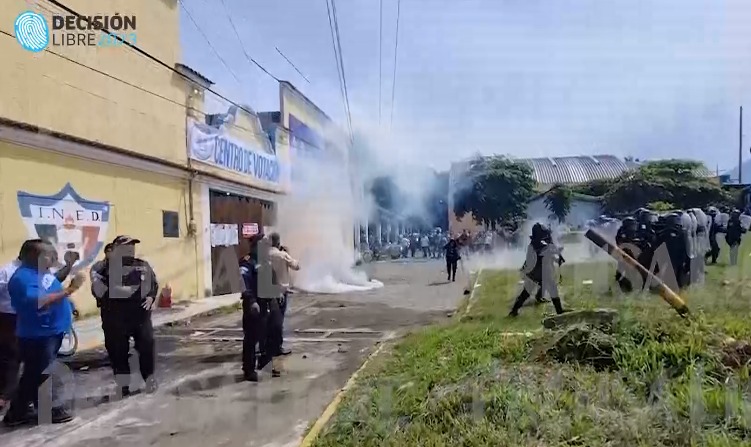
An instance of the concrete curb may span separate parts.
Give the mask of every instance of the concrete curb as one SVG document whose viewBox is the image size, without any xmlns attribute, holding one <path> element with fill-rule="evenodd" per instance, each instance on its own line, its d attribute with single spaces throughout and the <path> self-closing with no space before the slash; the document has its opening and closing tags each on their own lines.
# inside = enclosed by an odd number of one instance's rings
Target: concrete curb
<svg viewBox="0 0 751 447">
<path fill-rule="evenodd" d="M 460 319 L 468 315 L 472 307 L 475 302 L 475 291 L 482 285 L 479 283 L 483 270 L 481 267 L 477 272 L 475 280 L 471 287 L 470 294 L 467 302 L 467 306 L 461 316 Z"/>
<path fill-rule="evenodd" d="M 340 389 L 318 419 L 317 418 L 312 427 L 299 443 L 299 447 L 310 447 L 317 438 L 336 411 L 341 403 L 345 393 L 352 388 L 361 372 L 369 365 L 372 360 L 378 356 L 388 343 L 394 338 L 383 341 L 379 347 L 372 353 L 367 358 L 364 363 L 360 366 L 348 380 L 343 388 Z M 466 315 L 471 306 L 482 270 L 481 268 L 478 272 L 472 287 L 467 307 L 461 316 Z"/>
<path fill-rule="evenodd" d="M 299 444 L 300 447 L 310 447 L 334 414 L 341 402 L 345 394 L 355 383 L 359 375 L 369 364 L 384 348 L 388 342 L 384 340 L 377 349 L 372 353 L 368 357 L 365 361 L 354 373 L 346 383 L 344 387 L 337 392 L 334 398 L 329 404 L 319 418 L 317 419 L 312 427 L 304 437 Z"/>
</svg>

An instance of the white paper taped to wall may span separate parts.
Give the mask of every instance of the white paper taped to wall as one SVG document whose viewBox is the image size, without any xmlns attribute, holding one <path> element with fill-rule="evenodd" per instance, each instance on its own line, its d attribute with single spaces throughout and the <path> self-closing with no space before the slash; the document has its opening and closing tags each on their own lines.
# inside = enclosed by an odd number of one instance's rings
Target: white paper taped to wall
<svg viewBox="0 0 751 447">
<path fill-rule="evenodd" d="M 237 224 L 210 224 L 211 242 L 211 246 L 213 247 L 238 245 L 239 241 L 238 228 Z"/>
</svg>

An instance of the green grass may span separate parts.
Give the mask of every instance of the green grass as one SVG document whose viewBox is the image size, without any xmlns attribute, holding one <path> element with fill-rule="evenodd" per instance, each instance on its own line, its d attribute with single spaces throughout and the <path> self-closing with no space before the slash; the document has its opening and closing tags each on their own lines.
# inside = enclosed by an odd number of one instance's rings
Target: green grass
<svg viewBox="0 0 751 447">
<path fill-rule="evenodd" d="M 470 312 L 446 325 L 427 328 L 411 334 L 371 364 L 345 398 L 338 411 L 316 441 L 316 446 L 603 446 L 751 446 L 751 368 L 744 362 L 751 358 L 751 348 L 735 356 L 743 365 L 725 367 L 728 337 L 751 343 L 751 244 L 744 244 L 743 267 L 710 266 L 706 286 L 682 292 L 691 310 L 691 319 L 681 319 L 658 295 L 626 296 L 597 287 L 613 278 L 612 267 L 602 264 L 564 266 L 562 292 L 568 306 L 576 308 L 610 307 L 619 310 L 619 322 L 611 334 L 599 334 L 581 343 L 608 343 L 609 368 L 598 367 L 597 362 L 558 362 L 545 353 L 560 333 L 542 330 L 541 319 L 552 310 L 550 305 L 525 307 L 517 320 L 506 317 L 518 287 L 518 272 L 483 272 Z M 581 286 L 584 279 L 595 279 L 595 286 Z M 521 332 L 533 332 L 531 337 L 508 334 Z"/>
</svg>

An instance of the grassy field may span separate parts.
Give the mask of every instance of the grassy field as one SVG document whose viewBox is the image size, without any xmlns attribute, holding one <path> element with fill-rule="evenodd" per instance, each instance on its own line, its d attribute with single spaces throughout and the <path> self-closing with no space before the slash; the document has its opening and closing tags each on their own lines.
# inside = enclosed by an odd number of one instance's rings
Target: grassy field
<svg viewBox="0 0 751 447">
<path fill-rule="evenodd" d="M 751 244 L 744 244 L 742 267 L 728 267 L 726 246 L 718 266 L 710 266 L 706 286 L 682 292 L 693 313 L 689 320 L 682 319 L 655 294 L 625 296 L 606 289 L 614 274 L 608 264 L 579 264 L 564 267 L 562 295 L 571 308 L 611 308 L 619 310 L 619 322 L 609 330 L 602 331 L 580 324 L 563 331 L 542 330 L 541 318 L 552 311 L 551 305 L 525 307 L 517 320 L 506 317 L 518 286 L 518 272 L 483 272 L 470 312 L 446 326 L 434 327 L 411 334 L 371 364 L 358 381 L 314 445 L 321 446 L 667 446 L 751 446 L 751 380 L 750 375 L 751 343 Z M 581 284 L 592 279 L 593 285 Z"/>
</svg>

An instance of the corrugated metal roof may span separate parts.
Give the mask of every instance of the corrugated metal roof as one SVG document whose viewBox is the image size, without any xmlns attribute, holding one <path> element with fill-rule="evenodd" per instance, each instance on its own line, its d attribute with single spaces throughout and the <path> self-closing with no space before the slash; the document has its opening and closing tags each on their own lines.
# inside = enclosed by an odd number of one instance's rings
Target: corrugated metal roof
<svg viewBox="0 0 751 447">
<path fill-rule="evenodd" d="M 535 180 L 541 184 L 574 184 L 588 182 L 594 180 L 615 178 L 630 169 L 624 160 L 612 155 L 595 155 L 593 156 L 578 156 L 523 159 L 516 160 L 528 164 L 533 168 Z"/>
<path fill-rule="evenodd" d="M 532 167 L 534 179 L 539 185 L 570 184 L 586 183 L 594 180 L 613 179 L 627 171 L 637 169 L 642 162 L 627 161 L 616 156 L 610 155 L 594 155 L 592 156 L 575 156 L 540 158 L 515 159 L 515 161 L 526 163 Z M 469 169 L 470 161 L 463 161 L 452 164 L 450 176 L 451 185 L 459 180 L 464 172 Z M 696 175 L 710 178 L 716 175 L 704 166 L 697 170 Z"/>
</svg>

